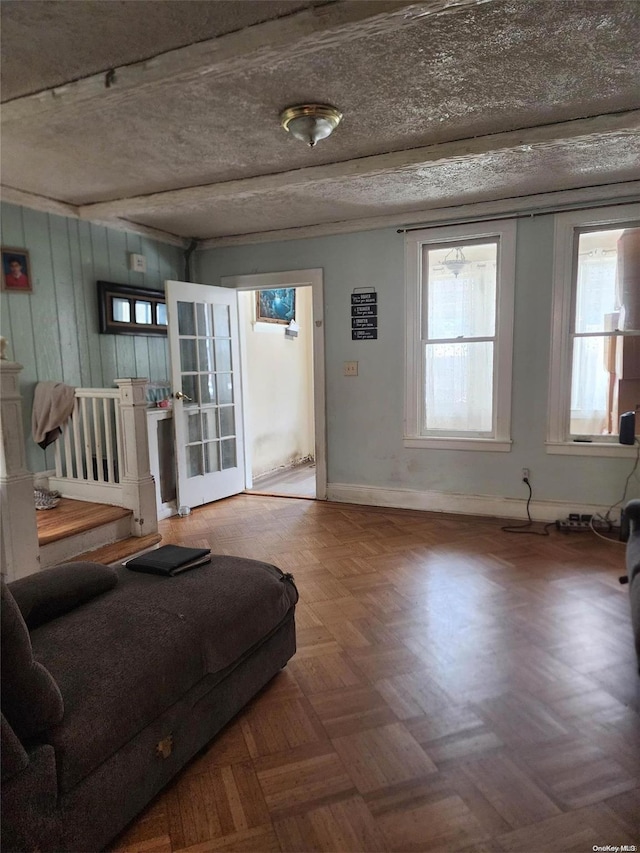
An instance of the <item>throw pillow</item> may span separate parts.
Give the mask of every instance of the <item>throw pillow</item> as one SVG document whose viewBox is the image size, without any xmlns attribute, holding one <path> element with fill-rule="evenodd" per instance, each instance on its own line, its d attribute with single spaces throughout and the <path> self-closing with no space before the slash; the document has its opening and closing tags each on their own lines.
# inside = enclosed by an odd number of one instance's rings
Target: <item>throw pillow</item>
<svg viewBox="0 0 640 853">
<path fill-rule="evenodd" d="M 1 626 L 2 664 L 0 680 L 2 712 L 17 735 L 22 739 L 35 736 L 61 721 L 64 713 L 63 699 L 57 684 L 47 669 L 34 659 L 29 632 L 18 607 L 6 584 L 2 580 L 1 597 Z"/>
<path fill-rule="evenodd" d="M 11 583 L 10 588 L 11 592 L 30 631 L 68 612 L 89 600 L 111 589 L 117 584 L 118 578 L 116 571 L 104 565 L 88 562 L 72 562 L 44 570 Z"/>
</svg>

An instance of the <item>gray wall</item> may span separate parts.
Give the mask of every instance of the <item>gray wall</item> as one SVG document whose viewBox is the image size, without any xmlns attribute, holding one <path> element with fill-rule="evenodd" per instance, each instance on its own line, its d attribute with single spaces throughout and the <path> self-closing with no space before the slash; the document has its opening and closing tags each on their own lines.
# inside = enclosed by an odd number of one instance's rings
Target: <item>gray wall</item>
<svg viewBox="0 0 640 853">
<path fill-rule="evenodd" d="M 169 374 L 167 341 L 161 337 L 103 335 L 98 334 L 97 279 L 162 290 L 164 279 L 182 278 L 183 261 L 180 249 L 132 234 L 64 217 L 43 213 L 12 205 L 1 204 L 1 245 L 29 250 L 33 290 L 31 294 L 3 292 L 0 296 L 0 333 L 9 340 L 8 356 L 25 367 L 21 375 L 28 466 L 34 473 L 53 467 L 53 452 L 49 449 L 45 454 L 31 439 L 30 429 L 33 392 L 37 381 L 54 380 L 81 387 L 112 387 L 114 379 L 120 377 L 147 377 L 153 380 L 166 379 Z M 128 271 L 128 252 L 143 254 L 147 260 L 147 274 Z"/>
<path fill-rule="evenodd" d="M 221 276 L 320 267 L 324 268 L 328 452 L 328 483 L 417 490 L 433 490 L 446 493 L 526 498 L 527 492 L 521 481 L 521 467 L 530 467 L 535 499 L 569 501 L 607 506 L 620 499 L 632 461 L 627 459 L 550 456 L 545 451 L 552 280 L 553 216 L 543 216 L 518 221 L 512 412 L 512 452 L 506 453 L 403 448 L 404 346 L 404 236 L 391 229 L 338 236 L 214 249 L 197 253 L 197 281 L 219 285 Z M 378 341 L 352 342 L 350 332 L 350 294 L 354 287 L 372 286 L 378 291 L 379 334 Z M 359 375 L 356 379 L 342 376 L 342 363 L 346 360 L 359 360 Z M 638 496 L 638 482 L 633 478 L 628 496 Z"/>
</svg>

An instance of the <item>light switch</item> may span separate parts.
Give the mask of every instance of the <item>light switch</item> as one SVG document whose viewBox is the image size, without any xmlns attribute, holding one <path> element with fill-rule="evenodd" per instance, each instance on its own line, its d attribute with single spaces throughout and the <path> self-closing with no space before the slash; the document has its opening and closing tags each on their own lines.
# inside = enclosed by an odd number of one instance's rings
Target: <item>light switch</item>
<svg viewBox="0 0 640 853">
<path fill-rule="evenodd" d="M 345 361 L 343 371 L 345 376 L 358 376 L 358 361 Z"/>
</svg>

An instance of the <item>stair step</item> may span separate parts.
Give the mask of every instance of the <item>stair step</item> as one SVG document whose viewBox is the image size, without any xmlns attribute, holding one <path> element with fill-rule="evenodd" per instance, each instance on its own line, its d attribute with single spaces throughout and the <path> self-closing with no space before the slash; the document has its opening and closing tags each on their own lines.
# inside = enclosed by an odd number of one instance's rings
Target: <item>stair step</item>
<svg viewBox="0 0 640 853">
<path fill-rule="evenodd" d="M 55 508 L 36 512 L 39 546 L 44 546 L 120 520 L 133 515 L 132 511 L 121 507 L 62 498 Z"/>
<path fill-rule="evenodd" d="M 162 540 L 162 536 L 157 533 L 141 537 L 131 537 L 74 557 L 74 561 L 81 561 L 79 560 L 101 563 L 108 565 L 115 563 L 119 563 L 137 553 L 150 548 L 157 544 Z"/>
</svg>

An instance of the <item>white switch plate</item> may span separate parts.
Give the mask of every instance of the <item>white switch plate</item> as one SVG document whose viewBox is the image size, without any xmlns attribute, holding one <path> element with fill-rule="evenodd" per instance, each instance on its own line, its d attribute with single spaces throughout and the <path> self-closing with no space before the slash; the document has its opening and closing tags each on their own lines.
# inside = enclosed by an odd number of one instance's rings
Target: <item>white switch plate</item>
<svg viewBox="0 0 640 853">
<path fill-rule="evenodd" d="M 358 376 L 358 361 L 344 361 L 344 376 Z"/>
<path fill-rule="evenodd" d="M 146 258 L 145 256 L 140 254 L 130 253 L 129 256 L 129 264 L 130 270 L 145 273 L 147 269 Z"/>
</svg>

